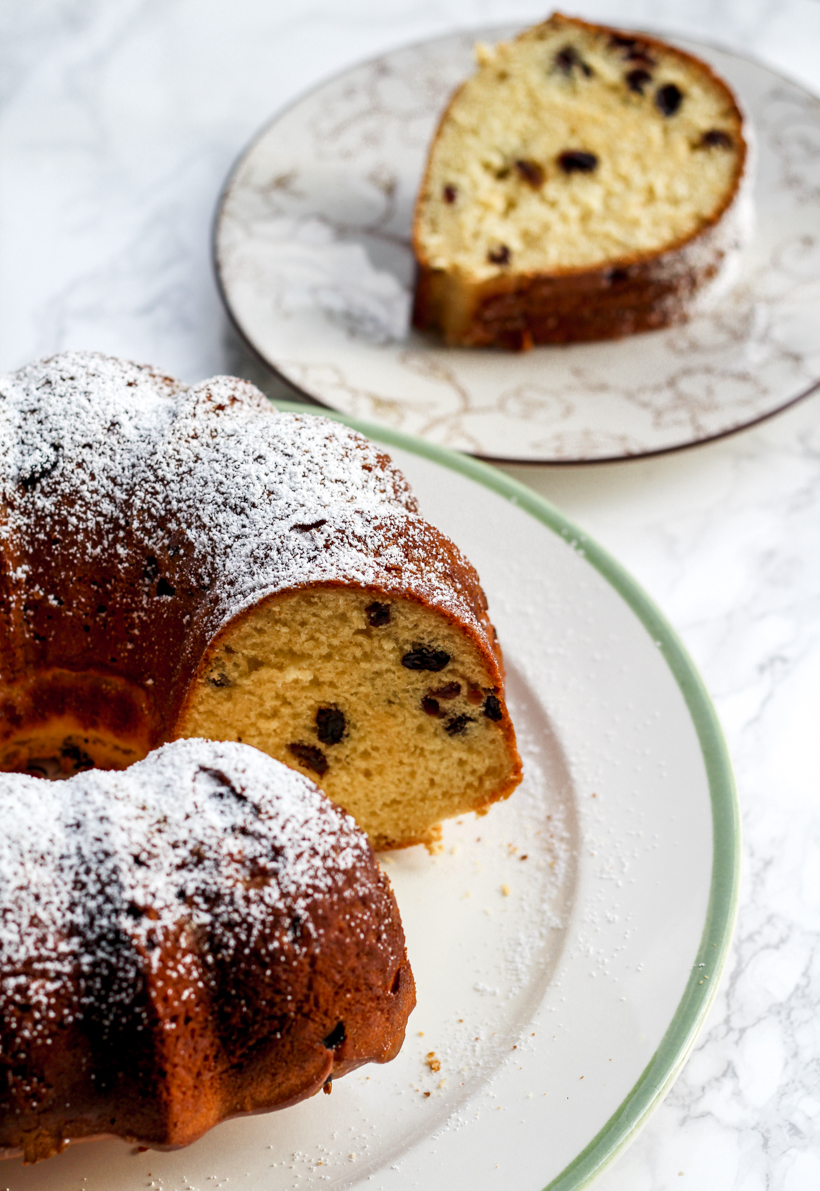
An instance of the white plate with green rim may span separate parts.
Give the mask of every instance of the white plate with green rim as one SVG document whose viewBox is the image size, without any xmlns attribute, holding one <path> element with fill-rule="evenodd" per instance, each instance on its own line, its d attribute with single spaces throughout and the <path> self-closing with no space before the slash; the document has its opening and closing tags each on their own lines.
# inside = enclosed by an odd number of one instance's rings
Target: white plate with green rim
<svg viewBox="0 0 820 1191">
<path fill-rule="evenodd" d="M 515 31 L 508 26 L 453 34 L 388 52 L 324 82 L 271 121 L 242 154 L 226 183 L 214 230 L 214 259 L 223 301 L 241 334 L 262 359 L 293 387 L 335 410 L 485 458 L 508 461 L 574 463 L 657 454 L 715 439 L 760 421 L 812 392 L 820 383 L 820 349 L 816 333 L 820 310 L 820 100 L 762 65 L 701 43 L 678 42 L 706 60 L 730 83 L 749 114 L 757 139 L 756 226 L 733 291 L 687 325 L 611 341 L 538 348 L 526 353 L 452 348 L 408 328 L 414 269 L 410 240 L 412 210 L 430 140 L 451 91 L 474 70 L 473 42 L 499 40 Z"/>
<path fill-rule="evenodd" d="M 400 902 L 419 998 L 400 1057 L 387 1066 L 369 1066 L 337 1082 L 330 1097 L 322 1095 L 286 1111 L 227 1122 L 184 1151 L 142 1153 L 116 1139 L 76 1146 L 36 1167 L 4 1162 L 0 1182 L 9 1191 L 201 1191 L 222 1187 L 278 1191 L 310 1185 L 391 1191 L 413 1187 L 568 1191 L 582 1187 L 632 1139 L 678 1075 L 712 1002 L 730 942 L 736 908 L 740 855 L 739 821 L 730 762 L 709 697 L 677 637 L 650 600 L 618 564 L 539 496 L 480 463 L 371 426 L 358 427 L 385 445 L 415 487 L 424 514 L 456 540 L 478 567 L 505 653 L 511 708 L 525 764 L 525 781 L 512 797 L 480 819 L 471 815 L 446 824 L 442 850 L 435 856 L 418 847 L 383 858 Z"/>
</svg>

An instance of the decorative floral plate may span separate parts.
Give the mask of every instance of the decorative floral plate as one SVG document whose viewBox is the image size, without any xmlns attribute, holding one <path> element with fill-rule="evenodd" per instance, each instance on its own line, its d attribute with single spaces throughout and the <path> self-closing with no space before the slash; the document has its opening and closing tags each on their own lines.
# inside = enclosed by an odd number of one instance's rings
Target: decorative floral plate
<svg viewBox="0 0 820 1191">
<path fill-rule="evenodd" d="M 225 303 L 241 333 L 266 363 L 303 394 L 339 411 L 489 459 L 535 462 L 582 462 L 653 454 L 704 442 L 757 422 L 805 396 L 820 384 L 820 100 L 757 63 L 703 45 L 680 42 L 713 64 L 736 90 L 758 132 L 757 227 L 735 287 L 712 311 L 679 328 L 594 344 L 537 348 L 525 354 L 450 348 L 409 328 L 414 266 L 409 240 L 412 209 L 431 136 L 450 92 L 472 69 L 472 45 L 510 34 L 496 28 L 444 37 L 391 52 L 337 76 L 310 93 L 266 127 L 240 159 L 228 180 L 217 214 L 214 247 L 216 268 Z"/>
<path fill-rule="evenodd" d="M 729 759 L 707 694 L 674 633 L 633 580 L 609 556 L 537 495 L 482 464 L 393 433 L 363 428 L 388 448 L 413 485 L 424 514 L 458 542 L 478 568 L 505 653 L 510 705 L 524 761 L 524 781 L 511 797 L 480 818 L 469 815 L 445 825 L 442 851 L 435 856 L 418 847 L 382 857 L 400 905 L 419 996 L 403 1050 L 390 1065 L 365 1067 L 334 1083 L 332 1096 L 317 1096 L 288 1110 L 226 1122 L 189 1147 L 173 1153 L 141 1152 L 117 1139 L 69 1146 L 64 1154 L 30 1168 L 15 1159 L 1 1163 L 0 1186 L 9 1191 L 297 1191 L 307 1185 L 361 1191 L 497 1189 L 577 1191 L 628 1143 L 663 1096 L 683 1064 L 712 1001 L 732 936 L 739 872 L 739 822 Z"/>
</svg>

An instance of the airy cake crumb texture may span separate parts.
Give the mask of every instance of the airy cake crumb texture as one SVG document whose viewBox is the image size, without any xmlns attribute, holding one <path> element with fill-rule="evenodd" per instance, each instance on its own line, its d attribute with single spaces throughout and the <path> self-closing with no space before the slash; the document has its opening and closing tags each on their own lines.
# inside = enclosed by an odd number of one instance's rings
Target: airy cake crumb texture
<svg viewBox="0 0 820 1191">
<path fill-rule="evenodd" d="M 477 47 L 478 72 L 459 89 L 441 123 L 417 209 L 415 240 L 417 257 L 428 267 L 455 271 L 479 282 L 506 271 L 549 273 L 595 267 L 612 260 L 650 255 L 695 234 L 717 216 L 731 197 L 743 165 L 744 150 L 739 113 L 729 90 L 702 64 L 660 43 L 600 30 L 557 16 L 511 42 Z"/>
<path fill-rule="evenodd" d="M 510 760 L 496 688 L 477 649 L 457 626 L 411 600 L 373 601 L 368 592 L 329 588 L 273 598 L 222 636 L 208 670 L 197 684 L 179 730 L 181 735 L 236 738 L 308 773 L 332 799 L 352 813 L 377 848 L 430 839 L 430 823 L 482 806 L 508 788 Z"/>
</svg>

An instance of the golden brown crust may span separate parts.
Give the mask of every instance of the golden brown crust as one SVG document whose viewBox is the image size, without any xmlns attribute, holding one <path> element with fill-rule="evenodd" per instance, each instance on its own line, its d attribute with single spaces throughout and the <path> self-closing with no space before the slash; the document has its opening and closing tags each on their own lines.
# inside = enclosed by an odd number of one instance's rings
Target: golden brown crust
<svg viewBox="0 0 820 1191">
<path fill-rule="evenodd" d="M 397 1055 L 403 1043 L 406 1022 L 416 1003 L 414 978 L 407 957 L 398 908 L 386 878 L 379 874 L 376 895 L 363 900 L 352 873 L 344 902 L 314 911 L 312 924 L 322 941 L 320 963 L 312 952 L 288 954 L 287 979 L 267 991 L 265 1013 L 259 1017 L 256 1039 L 245 1030 L 241 1039 L 226 1037 L 227 1006 L 214 1007 L 208 997 L 190 998 L 188 984 L 179 980 L 176 958 L 169 943 L 169 962 L 145 966 L 145 998 L 163 1004 L 164 1020 L 152 1021 L 139 1040 L 124 1036 L 111 1041 L 122 1049 L 110 1062 L 83 1023 L 58 1032 L 30 1058 L 40 1082 L 63 1092 L 16 1114 L 0 1113 L 0 1158 L 23 1157 L 28 1164 L 59 1154 L 67 1143 L 116 1135 L 134 1144 L 164 1151 L 185 1147 L 225 1120 L 289 1107 L 316 1094 L 325 1085 L 369 1062 L 387 1063 Z M 355 963 L 351 962 L 349 923 L 351 915 L 371 926 L 358 934 Z M 342 1015 L 345 1027 L 339 1045 L 327 1045 Z M 174 1014 L 186 1020 L 187 1030 L 173 1030 L 169 1025 Z M 305 1015 L 293 1013 L 292 1004 L 310 1004 L 309 1026 Z M 278 1033 L 270 1026 L 275 1020 L 290 1023 Z M 118 1070 L 126 1056 L 130 1059 L 128 1071 Z"/>
<path fill-rule="evenodd" d="M 412 236 L 417 272 L 412 321 L 417 330 L 439 331 L 451 346 L 491 346 L 523 351 L 536 344 L 553 344 L 614 338 L 673 325 L 690 317 L 693 299 L 720 271 L 726 259 L 742 243 L 742 234 L 730 219 L 739 202 L 742 183 L 747 172 L 749 151 L 742 115 L 735 96 L 723 80 L 701 59 L 651 36 L 555 14 L 545 22 L 620 37 L 639 37 L 642 44 L 676 57 L 704 72 L 725 98 L 738 152 L 732 187 L 712 216 L 693 232 L 669 244 L 662 252 L 632 253 L 595 268 L 558 268 L 548 273 L 503 272 L 483 282 L 431 265 L 420 239 L 420 215 L 422 204 L 429 194 L 433 151 L 464 84 L 454 92 L 436 129 L 415 208 Z"/>
<path fill-rule="evenodd" d="M 668 252 L 592 270 L 566 270 L 552 274 L 522 274 L 513 272 L 477 284 L 443 270 L 418 267 L 412 323 L 420 330 L 440 330 L 451 346 L 493 346 L 523 351 L 535 344 L 552 344 L 609 339 L 681 323 L 691 315 L 691 304 L 707 283 L 717 276 L 739 237 L 731 237 L 725 245 L 712 242 L 725 239 L 717 221 Z"/>
</svg>

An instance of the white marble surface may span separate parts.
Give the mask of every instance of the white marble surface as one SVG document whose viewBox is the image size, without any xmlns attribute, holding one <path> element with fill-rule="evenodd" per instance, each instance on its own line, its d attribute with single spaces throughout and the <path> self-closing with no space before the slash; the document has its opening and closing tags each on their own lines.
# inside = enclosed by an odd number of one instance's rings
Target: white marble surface
<svg viewBox="0 0 820 1191">
<path fill-rule="evenodd" d="M 738 936 L 728 974 L 695 1053 L 670 1095 L 636 1142 L 595 1184 L 599 1191 L 816 1191 L 820 1184 L 820 995 L 820 616 L 820 399 L 814 397 L 768 423 L 722 442 L 654 460 L 574 468 L 509 468 L 561 506 L 619 558 L 647 588 L 685 639 L 715 699 L 736 765 L 745 829 L 745 868 Z M 489 0 L 277 0 L 4 0 L 0 16 L 0 370 L 64 347 L 92 348 L 150 361 L 189 380 L 223 370 L 261 376 L 228 327 L 212 279 L 209 252 L 210 223 L 217 192 L 236 151 L 271 113 L 330 72 L 382 49 L 457 27 L 544 14 L 541 3 Z M 573 6 L 585 15 L 686 33 L 747 51 L 820 92 L 820 2 L 816 0 L 623 0 Z"/>
</svg>

